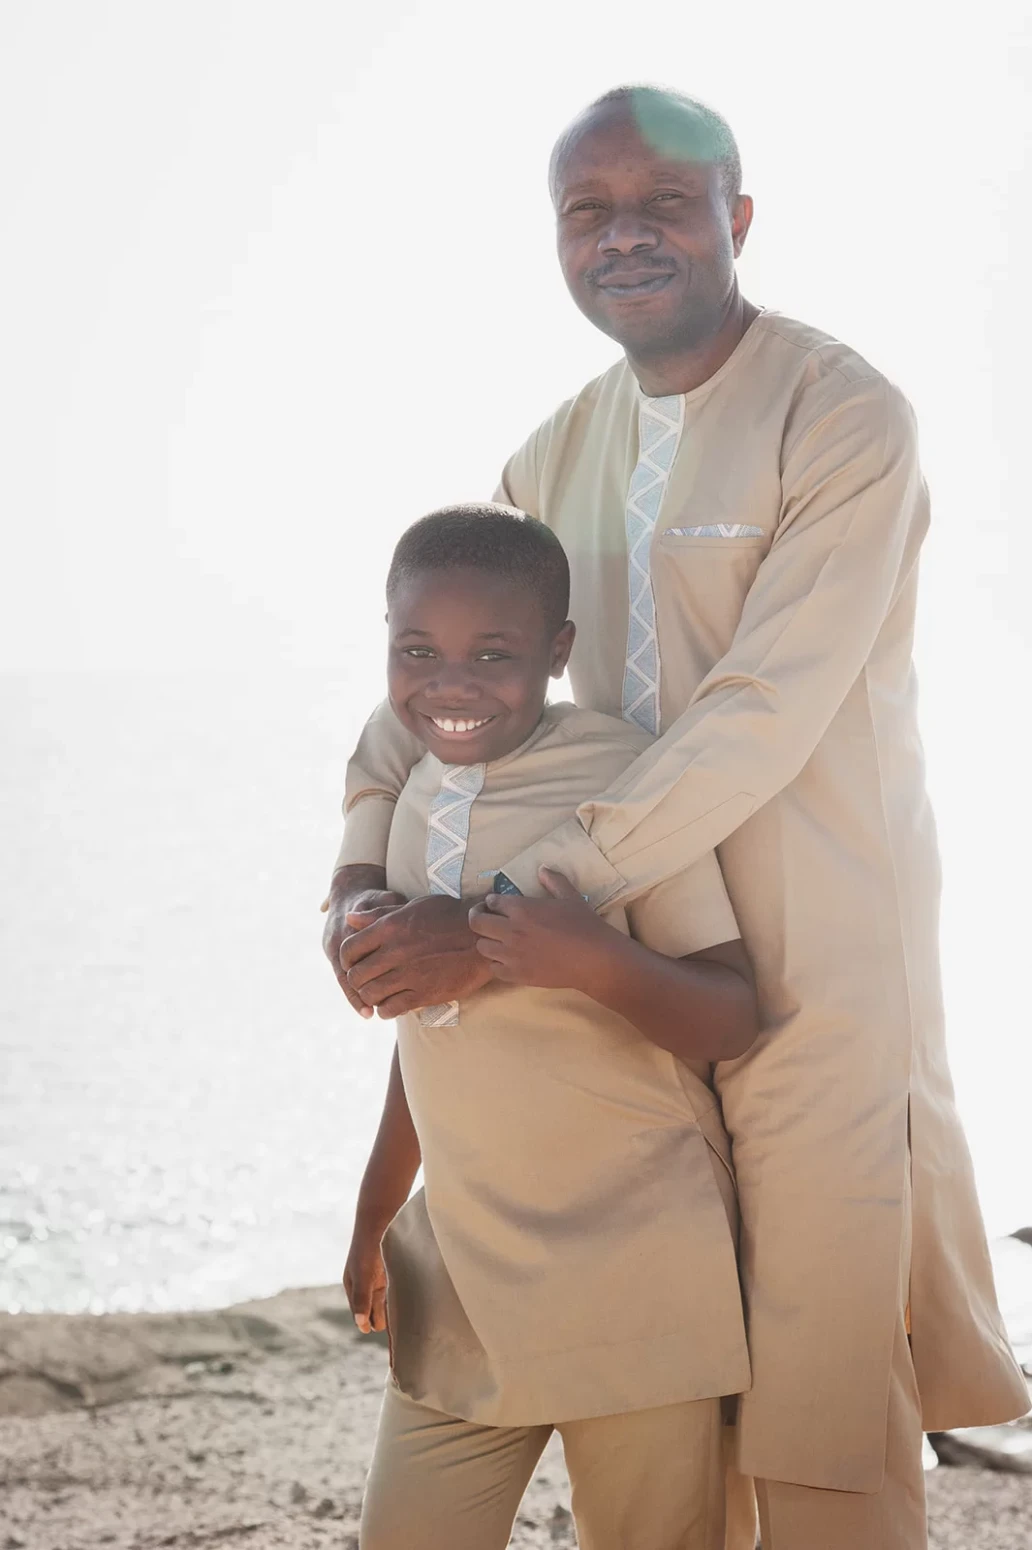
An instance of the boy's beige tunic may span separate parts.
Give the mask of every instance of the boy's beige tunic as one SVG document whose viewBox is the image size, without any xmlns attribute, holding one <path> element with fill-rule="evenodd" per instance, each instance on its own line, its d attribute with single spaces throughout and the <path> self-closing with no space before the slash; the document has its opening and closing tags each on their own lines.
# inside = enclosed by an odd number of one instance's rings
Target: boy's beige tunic
<svg viewBox="0 0 1032 1550">
<path fill-rule="evenodd" d="M 630 898 L 717 846 L 728 890 L 758 977 L 765 1031 L 749 1055 L 717 1072 L 738 1178 L 753 1384 L 740 1409 L 741 1467 L 754 1476 L 851 1491 L 877 1491 L 884 1467 L 886 1398 L 898 1296 L 909 1119 L 913 1177 L 912 1344 L 927 1430 L 992 1422 L 1024 1412 L 1028 1393 L 1003 1336 L 968 1154 L 956 1111 L 945 1052 L 938 958 L 939 858 L 924 782 L 911 655 L 919 550 L 929 519 L 912 414 L 902 395 L 846 346 L 778 314 L 761 314 L 723 369 L 684 399 L 683 427 L 652 541 L 651 566 L 661 662 L 661 739 L 549 840 L 504 865 L 524 891 L 535 891 L 538 862 L 559 866 L 597 905 Z M 570 553 L 578 639 L 569 671 L 579 705 L 620 713 L 629 595 L 624 506 L 637 457 L 639 388 L 621 362 L 557 411 L 507 465 L 501 496 L 553 526 Z M 404 737 L 373 720 L 349 771 L 344 860 L 382 861 L 391 804 L 413 755 Z"/>
<path fill-rule="evenodd" d="M 385 1238 L 395 1379 L 408 1396 L 438 1411 L 489 1425 L 529 1426 L 662 1406 L 737 1391 L 750 1381 L 733 1234 L 735 1207 L 727 1141 L 707 1066 L 681 1063 L 609 1011 L 577 992 L 493 985 L 462 1002 L 455 1026 L 430 1026 L 417 1013 L 398 1020 L 402 1076 L 422 1151 L 425 1186 L 398 1215 Z M 651 741 L 622 721 L 565 706 L 548 708 L 539 728 L 519 751 L 480 769 L 483 785 L 450 831 L 463 830 L 460 889 L 466 897 L 487 891 L 503 857 L 545 835 L 602 782 L 615 778 Z M 612 923 L 666 954 L 678 957 L 739 936 L 716 859 L 711 855 L 612 914 Z M 387 859 L 388 885 L 411 896 L 427 892 L 428 819 L 448 772 L 450 791 L 467 773 L 426 754 L 413 770 L 394 812 Z"/>
</svg>

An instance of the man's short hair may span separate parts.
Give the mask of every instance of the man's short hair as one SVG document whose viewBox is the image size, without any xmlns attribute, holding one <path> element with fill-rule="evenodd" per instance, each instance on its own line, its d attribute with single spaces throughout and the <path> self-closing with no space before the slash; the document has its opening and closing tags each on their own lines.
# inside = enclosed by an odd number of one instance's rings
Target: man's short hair
<svg viewBox="0 0 1032 1550">
<path fill-rule="evenodd" d="M 742 183 L 741 157 L 734 133 L 722 115 L 702 102 L 678 90 L 645 84 L 632 84 L 613 88 L 594 100 L 574 122 L 578 124 L 597 109 L 612 104 L 627 105 L 643 138 L 674 159 L 684 158 L 718 165 L 726 198 L 731 203 L 740 196 Z M 553 152 L 549 181 L 554 185 L 555 173 L 569 130 L 561 138 Z"/>
<path fill-rule="evenodd" d="M 560 540 L 543 523 L 516 508 L 494 503 L 452 505 L 441 508 L 416 521 L 404 532 L 395 549 L 387 576 L 388 605 L 398 585 L 411 576 L 434 570 L 471 569 L 511 579 L 535 593 L 542 601 L 547 629 L 556 632 L 566 620 L 569 607 L 570 575 L 567 557 Z"/>
</svg>

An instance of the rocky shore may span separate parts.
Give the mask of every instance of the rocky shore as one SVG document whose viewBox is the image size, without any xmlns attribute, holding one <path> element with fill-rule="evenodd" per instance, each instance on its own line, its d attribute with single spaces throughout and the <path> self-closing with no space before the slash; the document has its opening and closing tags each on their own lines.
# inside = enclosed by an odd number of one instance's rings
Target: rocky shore
<svg viewBox="0 0 1032 1550">
<path fill-rule="evenodd" d="M 0 1550 L 219 1550 L 355 1550 L 362 1484 L 373 1436 L 387 1362 L 383 1345 L 357 1336 L 339 1288 L 294 1291 L 217 1313 L 87 1316 L 0 1314 Z M 935 1438 L 942 1464 L 928 1475 L 933 1550 L 1029 1550 L 1032 1525 L 1032 1424 Z M 574 1546 L 561 1453 L 554 1443 L 546 1453 L 522 1509 L 511 1544 L 521 1550 Z"/>
</svg>

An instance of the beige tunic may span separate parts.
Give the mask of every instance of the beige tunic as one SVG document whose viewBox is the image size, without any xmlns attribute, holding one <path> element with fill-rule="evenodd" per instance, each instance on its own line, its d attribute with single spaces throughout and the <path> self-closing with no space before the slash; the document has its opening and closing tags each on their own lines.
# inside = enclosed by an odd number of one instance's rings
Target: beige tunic
<svg viewBox="0 0 1032 1550">
<path fill-rule="evenodd" d="M 913 1352 L 928 1430 L 998 1421 L 1023 1412 L 1028 1396 L 1002 1330 L 968 1153 L 956 1111 L 945 1052 L 938 957 L 939 862 L 917 727 L 912 651 L 918 553 L 929 519 L 911 411 L 899 392 L 847 347 L 791 319 L 762 313 L 720 372 L 681 401 L 678 436 L 650 545 L 662 736 L 638 761 L 545 842 L 504 865 L 524 891 L 534 891 L 538 863 L 556 864 L 598 905 L 633 898 L 715 847 L 757 976 L 765 1030 L 751 1052 L 716 1076 L 734 1149 L 742 1216 L 741 1262 L 754 1384 L 741 1405 L 741 1467 L 755 1476 L 857 1492 L 878 1490 L 883 1474 L 890 1359 L 898 1307 L 908 1122 L 912 1130 L 913 1254 L 910 1290 Z M 627 707 L 630 483 L 639 479 L 639 388 L 625 363 L 617 364 L 544 423 L 506 467 L 501 496 L 545 520 L 570 552 L 577 642 L 569 670 L 578 704 L 617 714 Z M 391 806 L 413 753 L 374 719 L 350 766 L 343 860 L 381 861 Z"/>
<path fill-rule="evenodd" d="M 736 1392 L 750 1381 L 733 1233 L 736 1214 L 727 1143 L 708 1065 L 687 1065 L 643 1037 L 627 1022 L 578 992 L 493 985 L 462 1002 L 455 1022 L 439 1025 L 415 1013 L 398 1020 L 398 1042 L 403 1080 L 422 1151 L 425 1185 L 394 1220 L 385 1240 L 394 1377 L 405 1393 L 426 1406 L 482 1424 L 524 1426 L 606 1415 Z M 467 897 L 486 892 L 503 858 L 547 833 L 602 782 L 615 778 L 650 741 L 621 721 L 564 706 L 550 708 L 532 738 L 518 752 L 484 767 L 445 767 L 429 753 L 415 766 L 398 800 L 387 855 L 388 885 L 411 896 L 424 893 L 442 865 Z M 685 872 L 612 912 L 612 924 L 668 955 L 685 955 L 739 935 L 716 860 L 710 853 Z"/>
</svg>

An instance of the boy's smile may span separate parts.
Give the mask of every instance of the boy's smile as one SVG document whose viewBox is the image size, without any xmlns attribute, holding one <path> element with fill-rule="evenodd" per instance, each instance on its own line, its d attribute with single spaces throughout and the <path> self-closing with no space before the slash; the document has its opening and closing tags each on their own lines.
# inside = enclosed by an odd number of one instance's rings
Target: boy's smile
<svg viewBox="0 0 1032 1550">
<path fill-rule="evenodd" d="M 541 599 L 522 581 L 476 569 L 447 568 L 419 572 L 401 580 L 389 602 L 388 692 L 395 714 L 443 763 L 482 764 L 505 756 L 526 740 L 541 718 L 549 676 L 561 677 L 572 647 L 574 628 L 567 620 L 556 632 L 549 627 Z"/>
</svg>

